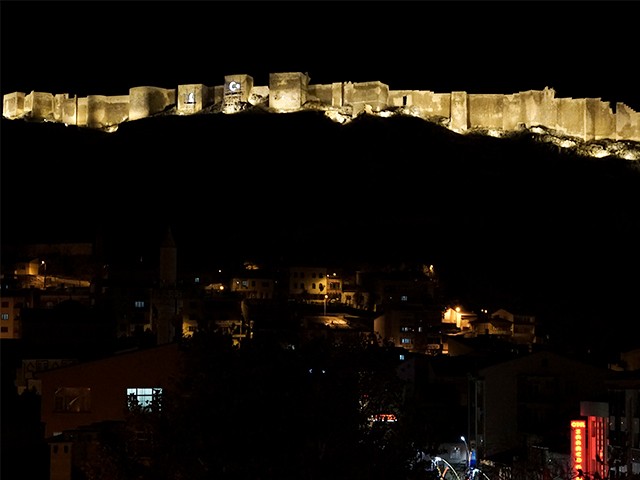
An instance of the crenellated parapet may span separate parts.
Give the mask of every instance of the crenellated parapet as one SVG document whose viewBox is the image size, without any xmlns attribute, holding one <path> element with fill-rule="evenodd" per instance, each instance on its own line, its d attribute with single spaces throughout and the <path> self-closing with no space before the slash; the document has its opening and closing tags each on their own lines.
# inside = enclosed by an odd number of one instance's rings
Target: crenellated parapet
<svg viewBox="0 0 640 480">
<path fill-rule="evenodd" d="M 82 97 L 42 92 L 15 92 L 3 95 L 3 114 L 4 118 L 54 122 L 115 132 L 119 124 L 158 115 L 187 115 L 211 113 L 229 114 L 252 108 L 260 108 L 275 113 L 295 112 L 309 109 L 322 110 L 332 119 L 344 123 L 361 114 L 406 114 L 437 122 L 459 133 L 482 130 L 508 132 L 541 126 L 559 133 L 586 141 L 606 139 L 640 141 L 640 114 L 623 103 L 616 103 L 614 112 L 609 103 L 597 98 L 556 98 L 554 90 L 550 88 L 506 94 L 472 94 L 462 91 L 445 93 L 417 90 L 392 90 L 383 82 L 336 82 L 329 84 L 311 84 L 308 74 L 299 72 L 270 73 L 268 86 L 254 86 L 253 77 L 245 74 L 227 75 L 222 85 L 186 84 L 173 89 L 148 86 L 130 88 L 128 95 L 114 96 L 93 95 Z"/>
</svg>

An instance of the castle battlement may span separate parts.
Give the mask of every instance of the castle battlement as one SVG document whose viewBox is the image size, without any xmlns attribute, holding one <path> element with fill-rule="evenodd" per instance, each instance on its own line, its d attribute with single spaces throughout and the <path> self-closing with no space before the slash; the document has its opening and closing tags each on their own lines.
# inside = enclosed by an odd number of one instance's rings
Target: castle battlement
<svg viewBox="0 0 640 480">
<path fill-rule="evenodd" d="M 275 113 L 286 113 L 307 110 L 321 110 L 334 121 L 345 123 L 361 114 L 405 114 L 437 122 L 459 133 L 480 130 L 510 132 L 523 128 L 544 127 L 560 134 L 587 141 L 608 139 L 640 142 L 640 114 L 623 103 L 616 103 L 615 109 L 599 98 L 556 98 L 553 88 L 505 94 L 472 94 L 462 91 L 443 93 L 420 90 L 391 90 L 388 85 L 378 81 L 362 82 L 341 82 L 319 85 L 310 84 L 310 76 L 299 72 L 270 73 L 268 86 L 255 86 L 252 77 L 246 74 L 226 75 L 222 85 L 187 84 L 171 89 L 149 86 L 131 87 L 128 95 L 113 96 L 95 95 L 80 98 L 66 94 L 55 94 L 44 92 L 14 92 L 3 96 L 3 114 L 4 118 L 54 122 L 112 132 L 122 123 L 159 115 L 186 115 L 216 113 L 230 114 L 253 108 L 259 108 Z"/>
</svg>

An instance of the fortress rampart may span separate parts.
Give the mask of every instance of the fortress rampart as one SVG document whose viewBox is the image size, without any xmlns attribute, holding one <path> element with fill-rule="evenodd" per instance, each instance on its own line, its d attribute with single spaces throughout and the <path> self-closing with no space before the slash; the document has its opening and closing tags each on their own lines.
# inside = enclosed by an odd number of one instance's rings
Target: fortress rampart
<svg viewBox="0 0 640 480">
<path fill-rule="evenodd" d="M 509 94 L 471 94 L 461 91 L 446 93 L 416 90 L 390 90 L 389 86 L 378 81 L 353 83 L 342 82 L 320 85 L 310 84 L 308 74 L 298 72 L 270 73 L 268 86 L 255 86 L 251 76 L 245 74 L 227 75 L 222 85 L 208 86 L 201 84 L 180 85 L 175 89 L 145 86 L 131 88 L 128 95 L 116 96 L 92 95 L 80 98 L 66 94 L 12 92 L 3 96 L 3 114 L 4 118 L 54 122 L 115 132 L 119 124 L 161 114 L 182 115 L 213 113 L 233 113 L 250 108 L 262 108 L 275 113 L 295 112 L 309 109 L 322 110 L 331 118 L 342 123 L 362 113 L 379 114 L 390 112 L 406 114 L 437 122 L 459 133 L 474 130 L 514 131 L 520 128 L 542 126 L 562 134 L 586 141 L 603 139 L 640 141 L 640 114 L 623 103 L 616 103 L 614 112 L 609 104 L 598 98 L 556 98 L 554 90 L 547 87 L 539 91 L 527 91 Z"/>
</svg>

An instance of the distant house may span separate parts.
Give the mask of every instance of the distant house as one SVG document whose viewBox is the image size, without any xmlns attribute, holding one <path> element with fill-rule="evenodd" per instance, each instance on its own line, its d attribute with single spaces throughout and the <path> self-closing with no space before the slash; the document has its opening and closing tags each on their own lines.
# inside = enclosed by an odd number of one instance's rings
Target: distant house
<svg viewBox="0 0 640 480">
<path fill-rule="evenodd" d="M 19 295 L 13 292 L 8 292 L 3 294 L 2 298 L 0 301 L 0 339 L 17 339 L 21 338 L 21 311 L 25 303 L 25 295 Z"/>
<path fill-rule="evenodd" d="M 621 478 L 621 474 L 629 474 L 640 475 L 640 370 L 636 369 L 632 371 L 617 372 L 608 383 L 608 400 L 605 411 L 601 412 L 585 411 L 583 416 L 600 416 L 600 423 L 609 425 L 607 429 L 602 432 L 608 443 L 608 464 L 611 470 L 609 478 Z"/>
<path fill-rule="evenodd" d="M 534 343 L 536 338 L 536 316 L 525 313 L 513 313 L 504 309 L 499 309 L 490 314 L 491 321 L 484 330 L 484 333 L 489 333 L 510 335 L 513 342 L 520 344 L 527 344 Z M 477 334 L 482 334 L 482 327 L 478 324 L 476 328 Z M 508 327 L 510 331 L 508 333 L 502 331 Z M 505 323 L 506 320 L 509 324 Z"/>
<path fill-rule="evenodd" d="M 372 341 L 373 337 L 371 326 L 371 322 L 364 316 L 360 316 L 344 313 L 337 312 L 335 313 L 320 315 L 303 315 L 300 322 L 300 329 L 299 336 L 301 343 L 307 342 L 316 339 L 321 338 L 329 340 L 334 344 L 339 344 L 345 341 L 356 341 L 360 339 L 368 342 Z"/>
<path fill-rule="evenodd" d="M 298 299 L 302 301 L 313 303 L 321 303 L 328 299 L 327 286 L 327 271 L 326 267 L 305 266 L 293 266 L 289 268 L 288 289 L 290 298 Z"/>
<path fill-rule="evenodd" d="M 490 316 L 482 315 L 484 316 L 479 316 L 470 322 L 471 329 L 475 332 L 476 335 L 497 335 L 503 337 L 511 337 L 513 334 L 513 321 L 499 316 Z"/>
<path fill-rule="evenodd" d="M 595 400 L 606 397 L 606 382 L 611 373 L 606 369 L 599 368 L 547 351 L 540 351 L 480 369 L 471 381 L 469 399 L 474 399 L 469 406 L 470 417 L 469 438 L 482 448 L 481 455 L 485 458 L 535 445 L 542 445 L 556 452 L 569 451 L 570 444 L 568 424 L 570 420 L 580 416 L 579 402 L 585 399 Z"/>
<path fill-rule="evenodd" d="M 118 354 L 104 359 L 80 363 L 38 373 L 38 377 L 41 382 L 41 420 L 44 424 L 46 438 L 60 435 L 65 431 L 104 421 L 124 421 L 128 395 L 133 394 L 139 397 L 139 401 L 144 402 L 171 385 L 171 380 L 180 372 L 179 344 L 166 344 L 161 346 Z"/>
<path fill-rule="evenodd" d="M 442 353 L 442 341 L 440 317 L 441 313 L 438 309 L 426 307 L 418 304 L 389 306 L 374 320 L 374 332 L 382 344 L 392 344 L 415 353 L 425 353 L 431 355 Z"/>
<path fill-rule="evenodd" d="M 357 277 L 357 284 L 370 293 L 370 302 L 375 305 L 375 309 L 411 305 L 420 305 L 431 304 L 436 294 L 436 279 L 427 272 L 411 269 L 395 269 L 391 271 L 387 270 L 358 272 Z"/>
<path fill-rule="evenodd" d="M 151 404 L 152 400 L 171 388 L 172 381 L 180 372 L 180 346 L 176 344 L 165 344 L 160 346 L 117 354 L 103 359 L 73 364 L 59 368 L 35 373 L 41 386 L 41 420 L 44 430 L 44 437 L 49 446 L 50 480 L 72 480 L 77 466 L 96 458 L 102 435 L 111 435 L 123 426 L 132 396 L 143 407 Z"/>
<path fill-rule="evenodd" d="M 242 276 L 236 276 L 232 278 L 230 288 L 231 292 L 238 294 L 241 298 L 256 299 L 273 299 L 276 287 L 276 283 L 275 279 L 265 274 L 261 271 L 256 272 L 250 271 L 245 271 Z"/>
<path fill-rule="evenodd" d="M 445 310 L 442 316 L 442 323 L 449 324 L 454 324 L 459 330 L 466 331 L 470 331 L 471 327 L 471 322 L 477 319 L 477 314 L 473 312 L 465 311 L 461 306 L 457 306 L 454 308 L 450 307 Z"/>
</svg>

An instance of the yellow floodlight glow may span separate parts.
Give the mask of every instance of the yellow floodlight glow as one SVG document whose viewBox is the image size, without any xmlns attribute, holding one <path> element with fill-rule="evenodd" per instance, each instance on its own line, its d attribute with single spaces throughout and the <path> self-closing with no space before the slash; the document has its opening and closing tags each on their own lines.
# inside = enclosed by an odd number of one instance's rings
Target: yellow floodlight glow
<svg viewBox="0 0 640 480">
<path fill-rule="evenodd" d="M 596 158 L 600 158 L 604 157 L 608 155 L 608 152 L 604 149 L 599 149 L 592 153 L 591 152 L 591 156 Z"/>
<path fill-rule="evenodd" d="M 563 148 L 566 148 L 575 147 L 576 143 L 575 141 L 567 139 L 562 139 L 564 140 L 559 141 L 558 145 Z"/>
<path fill-rule="evenodd" d="M 622 155 L 622 159 L 623 158 L 627 160 L 640 160 L 640 152 L 629 151 L 625 151 Z"/>
</svg>

